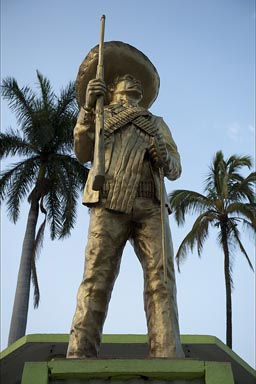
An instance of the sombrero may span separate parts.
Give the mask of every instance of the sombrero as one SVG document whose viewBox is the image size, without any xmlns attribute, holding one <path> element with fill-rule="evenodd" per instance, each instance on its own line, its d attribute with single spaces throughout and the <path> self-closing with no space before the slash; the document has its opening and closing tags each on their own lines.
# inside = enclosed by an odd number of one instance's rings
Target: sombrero
<svg viewBox="0 0 256 384">
<path fill-rule="evenodd" d="M 157 97 L 160 85 L 160 79 L 157 70 L 149 59 L 140 51 L 136 48 L 126 43 L 118 41 L 104 42 L 104 79 L 107 84 L 111 83 L 116 76 L 122 76 L 126 74 L 130 74 L 142 82 L 143 89 L 144 93 L 140 105 L 148 109 L 153 103 Z M 76 97 L 79 107 L 83 106 L 85 102 L 86 89 L 89 81 L 90 80 L 96 77 L 96 72 L 98 61 L 98 45 L 92 48 L 80 65 L 76 81 Z"/>
</svg>

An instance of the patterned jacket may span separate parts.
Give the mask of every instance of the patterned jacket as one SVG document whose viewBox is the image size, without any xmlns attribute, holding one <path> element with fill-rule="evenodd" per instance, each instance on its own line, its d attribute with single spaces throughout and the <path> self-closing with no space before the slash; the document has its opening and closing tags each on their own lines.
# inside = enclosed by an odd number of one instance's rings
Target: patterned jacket
<svg viewBox="0 0 256 384">
<path fill-rule="evenodd" d="M 76 156 L 81 163 L 92 162 L 92 166 L 90 170 L 84 191 L 83 200 L 83 204 L 89 206 L 98 202 L 104 197 L 106 199 L 105 204 L 107 208 L 127 213 L 131 212 L 134 199 L 138 196 L 145 197 L 150 195 L 160 202 L 161 197 L 160 194 L 160 178 L 159 167 L 152 155 L 152 151 L 156 141 L 156 136 L 163 143 L 159 148 L 164 148 L 165 152 L 164 161 L 161 165 L 165 176 L 172 181 L 180 177 L 181 171 L 180 156 L 169 129 L 161 117 L 155 116 L 143 108 L 138 107 L 128 108 L 118 105 L 110 106 L 104 109 L 105 133 L 105 167 L 106 179 L 102 191 L 93 191 L 92 186 L 94 142 L 94 120 L 88 117 L 85 111 L 81 109 L 75 129 L 74 134 L 74 144 Z M 165 203 L 169 207 L 166 195 Z"/>
</svg>

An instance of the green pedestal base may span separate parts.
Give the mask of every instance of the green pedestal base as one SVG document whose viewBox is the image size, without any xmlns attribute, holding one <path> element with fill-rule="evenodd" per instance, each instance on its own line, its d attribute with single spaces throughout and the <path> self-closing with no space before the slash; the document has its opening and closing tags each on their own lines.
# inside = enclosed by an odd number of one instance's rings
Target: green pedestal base
<svg viewBox="0 0 256 384">
<path fill-rule="evenodd" d="M 1 383 L 8 384 L 110 384 L 126 384 L 186 384 L 190 383 L 197 384 L 256 384 L 255 371 L 236 354 L 218 339 L 212 336 L 200 335 L 182 335 L 181 339 L 186 359 L 148 359 L 147 335 L 104 335 L 98 359 L 79 360 L 65 359 L 69 335 L 37 334 L 23 337 L 1 353 Z"/>
<path fill-rule="evenodd" d="M 190 383 L 197 384 L 234 384 L 231 363 L 225 363 L 207 362 L 192 360 L 147 359 L 123 360 L 96 360 L 82 360 L 78 361 L 66 360 L 54 361 L 46 363 L 26 363 L 23 373 L 22 380 L 22 384 L 83 384 L 87 383 L 102 384 L 119 384 L 123 383 L 134 384 L 143 384 L 150 381 L 153 384 L 167 384 L 165 383 L 186 384 Z"/>
</svg>

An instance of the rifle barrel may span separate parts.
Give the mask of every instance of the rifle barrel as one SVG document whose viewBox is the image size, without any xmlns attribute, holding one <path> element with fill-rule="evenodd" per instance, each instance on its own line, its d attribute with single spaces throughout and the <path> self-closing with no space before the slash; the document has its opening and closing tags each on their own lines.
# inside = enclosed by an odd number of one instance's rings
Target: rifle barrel
<svg viewBox="0 0 256 384">
<path fill-rule="evenodd" d="M 93 166 L 94 168 L 93 181 L 92 186 L 93 190 L 99 191 L 103 185 L 105 180 L 105 160 L 104 137 L 104 96 L 98 96 L 96 103 L 95 126 L 95 141 Z M 104 80 L 104 41 L 105 19 L 105 15 L 102 15 L 100 22 L 100 31 L 99 52 L 97 70 L 96 74 L 96 78 L 99 79 Z"/>
</svg>

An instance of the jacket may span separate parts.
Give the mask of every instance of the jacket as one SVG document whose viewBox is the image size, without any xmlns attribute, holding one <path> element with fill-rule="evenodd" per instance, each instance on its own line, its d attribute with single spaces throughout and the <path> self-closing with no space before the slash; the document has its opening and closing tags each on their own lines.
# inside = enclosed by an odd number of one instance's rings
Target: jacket
<svg viewBox="0 0 256 384">
<path fill-rule="evenodd" d="M 147 117 L 154 129 L 153 134 L 144 130 L 138 126 L 135 119 L 113 131 L 113 132 L 105 137 L 105 164 L 106 182 L 110 185 L 114 184 L 111 196 L 106 202 L 106 207 L 112 209 L 127 213 L 131 212 L 133 200 L 136 196 L 136 189 L 141 180 L 152 180 L 154 187 L 154 196 L 160 203 L 161 199 L 161 195 L 159 167 L 154 162 L 151 155 L 152 142 L 158 137 L 163 142 L 167 155 L 163 164 L 164 176 L 171 180 L 177 179 L 181 173 L 180 157 L 175 143 L 168 127 L 161 117 L 155 116 L 147 112 Z M 92 190 L 94 138 L 94 124 L 93 119 L 88 118 L 85 111 L 81 109 L 74 132 L 74 147 L 76 156 L 81 163 L 91 162 L 92 164 L 84 190 L 83 199 L 83 204 L 89 206 L 100 201 L 102 195 L 100 191 L 96 191 Z M 116 109 L 106 107 L 104 111 L 104 119 L 107 123 L 115 115 Z M 166 193 L 165 204 L 169 207 Z"/>
</svg>

